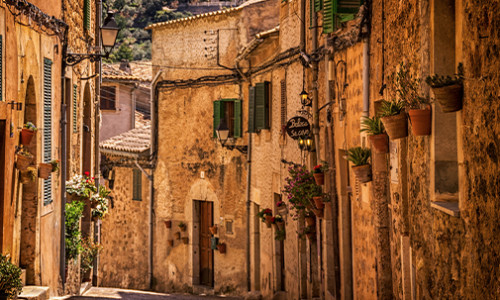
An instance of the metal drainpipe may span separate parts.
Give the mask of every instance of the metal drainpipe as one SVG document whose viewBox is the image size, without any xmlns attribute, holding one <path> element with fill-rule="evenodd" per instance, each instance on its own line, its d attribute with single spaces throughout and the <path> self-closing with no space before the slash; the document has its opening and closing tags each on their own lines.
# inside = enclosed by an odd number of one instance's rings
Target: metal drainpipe
<svg viewBox="0 0 500 300">
<path fill-rule="evenodd" d="M 306 7 L 306 0 L 301 0 L 301 17 L 302 23 L 300 27 L 300 50 L 305 53 L 306 53 L 305 48 L 305 29 L 306 23 L 305 25 L 306 15 L 305 9 Z"/>
<path fill-rule="evenodd" d="M 248 168 L 247 173 L 247 196 L 246 194 L 247 199 L 246 203 L 247 207 L 247 240 L 246 255 L 247 277 L 247 287 L 248 291 L 251 291 L 251 274 L 250 267 L 251 269 L 250 246 L 250 240 L 251 240 L 250 236 L 251 232 L 250 227 L 251 205 L 251 169 L 252 147 L 252 133 L 248 132 L 248 140 L 247 163 Z"/>
<path fill-rule="evenodd" d="M 96 187 L 99 188 L 100 172 L 100 151 L 99 147 L 100 129 L 100 90 L 102 78 L 102 59 L 99 59 L 96 63 L 96 74 L 100 74 L 96 81 L 95 122 L 94 128 L 95 128 L 94 148 L 95 156 L 95 161 L 94 172 Z M 99 28 L 101 27 L 102 5 L 102 0 L 96 0 L 96 34 L 95 32 L 98 49 L 101 49 L 102 45 Z M 92 285 L 97 287 L 98 283 L 99 257 L 97 253 L 94 263 L 92 279 Z M 100 242 L 100 219 L 94 227 L 94 241 Z"/>
<path fill-rule="evenodd" d="M 153 290 L 153 278 L 154 270 L 153 266 L 154 260 L 154 227 L 153 229 L 154 221 L 154 195 L 155 197 L 154 188 L 154 175 L 156 164 L 157 147 L 156 138 L 155 134 L 157 133 L 157 107 L 156 107 L 158 94 L 157 91 L 157 85 L 162 74 L 164 70 L 160 70 L 153 79 L 151 86 L 151 99 L 150 103 L 151 125 L 151 134 L 150 157 L 152 161 L 152 169 L 150 183 L 150 200 L 149 225 L 149 257 L 148 264 L 149 282 L 149 286 L 150 290 Z"/>
<path fill-rule="evenodd" d="M 319 122 L 318 99 L 318 61 L 312 59 L 312 77 L 313 99 L 312 103 L 313 117 L 313 131 L 316 154 L 315 158 L 313 155 L 312 159 L 313 165 L 320 161 L 320 153 Z M 317 35 L 317 14 L 313 12 L 312 25 L 312 47 L 311 52 L 314 53 L 317 49 L 318 44 Z M 309 9 L 313 9 L 312 7 Z"/>
</svg>

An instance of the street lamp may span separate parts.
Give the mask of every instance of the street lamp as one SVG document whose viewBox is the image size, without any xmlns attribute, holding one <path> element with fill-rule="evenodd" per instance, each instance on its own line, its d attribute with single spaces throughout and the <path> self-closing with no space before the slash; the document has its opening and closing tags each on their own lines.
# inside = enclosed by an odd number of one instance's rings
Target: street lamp
<svg viewBox="0 0 500 300">
<path fill-rule="evenodd" d="M 108 58 L 116 43 L 116 40 L 120 29 L 117 24 L 114 18 L 114 12 L 109 11 L 103 25 L 100 29 L 101 40 L 104 54 L 98 53 L 90 53 L 86 54 L 74 53 L 67 53 L 65 58 L 66 66 L 73 66 L 77 64 L 86 59 L 88 59 L 92 62 L 95 62 L 104 57 Z"/>
<path fill-rule="evenodd" d="M 309 99 L 309 94 L 303 89 L 301 93 L 299 94 L 301 98 L 301 103 L 303 107 L 312 106 L 312 102 L 310 98 Z"/>
<path fill-rule="evenodd" d="M 244 154 L 246 154 L 248 149 L 248 146 L 232 145 L 226 145 L 226 143 L 229 137 L 229 129 L 225 121 L 225 119 L 221 119 L 219 125 L 216 130 L 216 134 L 219 141 L 222 146 L 222 147 L 226 148 L 230 150 L 234 150 L 235 149 Z"/>
<path fill-rule="evenodd" d="M 312 150 L 313 142 L 310 136 L 300 136 L 298 140 L 299 148 L 302 150 L 310 151 Z"/>
</svg>

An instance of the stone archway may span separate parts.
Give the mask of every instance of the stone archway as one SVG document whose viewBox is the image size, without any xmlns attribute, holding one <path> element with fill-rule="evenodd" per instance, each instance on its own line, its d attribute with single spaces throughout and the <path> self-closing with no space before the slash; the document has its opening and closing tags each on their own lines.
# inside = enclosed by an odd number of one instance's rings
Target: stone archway
<svg viewBox="0 0 500 300">
<path fill-rule="evenodd" d="M 20 265 L 23 269 L 26 269 L 26 284 L 40 284 L 40 272 L 37 261 L 39 257 L 39 221 L 38 217 L 39 213 L 38 180 L 36 182 L 22 185 L 22 207 L 21 222 Z M 26 91 L 24 117 L 24 122 L 31 122 L 38 127 L 37 120 L 37 106 L 35 82 L 33 76 L 30 76 L 27 83 Z M 34 156 L 34 162 L 36 165 L 38 154 L 38 139 L 35 135 L 30 145 L 25 148 Z"/>
</svg>

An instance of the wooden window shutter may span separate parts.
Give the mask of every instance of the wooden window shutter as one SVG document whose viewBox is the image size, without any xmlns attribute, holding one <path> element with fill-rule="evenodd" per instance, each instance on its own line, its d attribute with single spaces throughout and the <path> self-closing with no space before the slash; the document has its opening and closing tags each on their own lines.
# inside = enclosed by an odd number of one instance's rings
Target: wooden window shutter
<svg viewBox="0 0 500 300">
<path fill-rule="evenodd" d="M 249 87 L 248 114 L 248 132 L 250 133 L 254 133 L 255 131 L 255 87 L 251 86 Z"/>
<path fill-rule="evenodd" d="M 364 0 L 324 0 L 323 5 L 323 33 L 330 33 L 336 30 L 339 22 L 343 22 L 354 19 L 355 15 L 358 13 L 360 5 L 363 5 Z"/>
<path fill-rule="evenodd" d="M 337 9 L 336 13 L 339 14 L 350 14 L 354 15 L 358 13 L 359 9 L 359 7 L 363 4 L 364 0 L 337 0 Z"/>
<path fill-rule="evenodd" d="M 314 0 L 314 11 L 317 12 L 321 11 L 323 6 L 323 0 Z"/>
<path fill-rule="evenodd" d="M 52 62 L 50 59 L 44 58 L 43 81 L 43 163 L 49 163 L 52 159 L 52 155 L 51 151 L 52 145 L 51 143 L 52 139 Z M 43 193 L 44 205 L 49 205 L 52 201 L 52 192 L 51 179 L 46 179 L 48 180 L 44 180 L 43 187 Z"/>
<path fill-rule="evenodd" d="M 78 131 L 77 128 L 77 84 L 73 85 L 73 117 L 72 115 L 73 123 L 73 132 L 77 132 Z"/>
<path fill-rule="evenodd" d="M 336 0 L 324 0 L 323 7 L 323 33 L 332 33 L 335 29 L 335 22 L 336 4 Z"/>
<path fill-rule="evenodd" d="M 287 119 L 287 103 L 286 84 L 286 80 L 281 80 L 281 127 L 282 129 L 285 125 L 286 127 Z"/>
<path fill-rule="evenodd" d="M 221 118 L 224 114 L 223 110 L 223 106 L 221 101 L 218 100 L 213 102 L 214 109 L 213 114 L 213 137 L 217 139 L 217 135 L 216 130 L 219 125 Z"/>
<path fill-rule="evenodd" d="M 242 101 L 238 99 L 235 99 L 234 102 L 234 137 L 237 138 L 242 137 Z"/>
<path fill-rule="evenodd" d="M 142 199 L 142 172 L 138 169 L 133 169 L 133 200 L 141 201 Z"/>
<path fill-rule="evenodd" d="M 84 0 L 84 28 L 88 31 L 90 31 L 91 15 L 91 7 L 90 0 Z"/>
<path fill-rule="evenodd" d="M 264 82 L 262 83 L 257 83 L 255 87 L 255 128 L 258 130 L 269 129 L 269 92 L 270 82 Z"/>
</svg>

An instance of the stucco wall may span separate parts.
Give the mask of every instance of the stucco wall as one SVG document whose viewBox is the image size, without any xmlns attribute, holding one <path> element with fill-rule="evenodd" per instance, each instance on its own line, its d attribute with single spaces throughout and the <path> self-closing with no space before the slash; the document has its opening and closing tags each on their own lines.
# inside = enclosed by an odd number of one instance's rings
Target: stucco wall
<svg viewBox="0 0 500 300">
<path fill-rule="evenodd" d="M 128 85 L 113 83 L 104 83 L 103 86 L 114 86 L 116 90 L 115 106 L 116 110 L 101 110 L 102 121 L 99 139 L 102 141 L 127 131 L 134 128 L 135 124 L 132 123 L 135 112 L 132 111 L 133 107 L 131 91 L 132 93 L 132 88 Z"/>
</svg>

